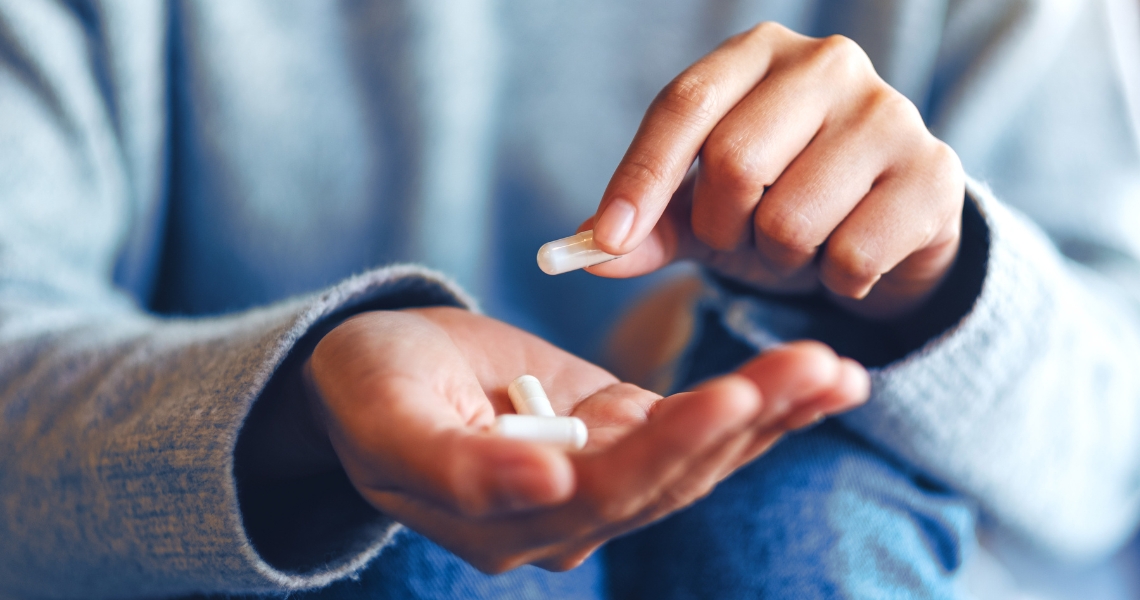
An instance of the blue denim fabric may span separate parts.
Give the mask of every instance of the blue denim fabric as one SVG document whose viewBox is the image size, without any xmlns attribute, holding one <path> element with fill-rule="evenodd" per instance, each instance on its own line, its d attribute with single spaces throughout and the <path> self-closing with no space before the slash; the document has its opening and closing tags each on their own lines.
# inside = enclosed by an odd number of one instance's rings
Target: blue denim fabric
<svg viewBox="0 0 1140 600">
<path fill-rule="evenodd" d="M 973 512 L 968 504 L 883 457 L 833 421 L 787 438 L 765 455 L 722 483 L 707 499 L 657 524 L 606 546 L 613 597 L 625 599 L 752 598 L 836 599 L 841 598 L 898 599 L 957 597 L 955 573 L 973 544 Z"/>
<path fill-rule="evenodd" d="M 482 574 L 454 555 L 414 532 L 407 530 L 356 579 L 341 581 L 319 591 L 290 595 L 289 599 L 322 600 L 403 600 L 504 599 L 521 600 L 554 598 L 572 600 L 593 600 L 606 597 L 603 561 L 596 555 L 574 570 L 564 573 L 553 573 L 529 566 L 496 576 Z"/>
</svg>

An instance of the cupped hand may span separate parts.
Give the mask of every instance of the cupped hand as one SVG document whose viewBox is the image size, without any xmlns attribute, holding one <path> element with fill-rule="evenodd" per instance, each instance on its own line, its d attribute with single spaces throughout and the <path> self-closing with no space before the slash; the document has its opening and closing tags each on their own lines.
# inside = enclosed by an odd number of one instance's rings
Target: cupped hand
<svg viewBox="0 0 1140 600">
<path fill-rule="evenodd" d="M 879 78 L 865 53 L 853 41 L 839 36 L 817 39 L 799 35 L 775 23 L 765 23 L 732 38 L 679 75 L 655 99 L 606 190 L 596 214 L 582 228 L 594 228 L 594 241 L 607 252 L 625 257 L 590 269 L 595 275 L 629 278 L 652 271 L 678 259 L 696 259 L 730 277 L 775 292 L 809 292 L 823 285 L 843 306 L 863 316 L 885 318 L 900 316 L 916 307 L 938 286 L 957 255 L 964 194 L 964 173 L 955 152 L 927 131 L 917 107 Z M 685 179 L 696 161 L 695 174 Z"/>
<path fill-rule="evenodd" d="M 306 367 L 318 413 L 339 460 L 358 491 L 370 504 L 487 572 L 501 572 L 527 563 L 558 570 L 574 567 L 607 540 L 676 511 L 706 494 L 715 484 L 770 446 L 783 432 L 861 403 L 868 394 L 868 379 L 861 367 L 814 342 L 791 344 L 757 358 L 734 374 L 709 381 L 693 391 L 665 398 L 617 380 L 612 375 L 533 336 L 492 319 L 449 307 L 359 314 L 322 338 Z M 590 429 L 590 442 L 582 452 L 566 452 L 544 445 L 498 437 L 488 430 L 496 414 L 512 412 L 505 387 L 524 372 L 541 380 L 558 414 L 580 416 Z"/>
</svg>

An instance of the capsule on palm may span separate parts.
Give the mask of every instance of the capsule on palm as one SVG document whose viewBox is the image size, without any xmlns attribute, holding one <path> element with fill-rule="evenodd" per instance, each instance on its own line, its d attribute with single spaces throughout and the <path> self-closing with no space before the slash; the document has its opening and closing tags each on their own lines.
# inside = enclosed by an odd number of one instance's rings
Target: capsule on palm
<svg viewBox="0 0 1140 600">
<path fill-rule="evenodd" d="M 553 445 L 570 450 L 580 450 L 586 445 L 588 438 L 588 431 L 583 421 L 576 417 L 548 417 L 529 415 L 505 414 L 496 418 L 493 430 L 496 434 L 509 438 Z"/>
</svg>

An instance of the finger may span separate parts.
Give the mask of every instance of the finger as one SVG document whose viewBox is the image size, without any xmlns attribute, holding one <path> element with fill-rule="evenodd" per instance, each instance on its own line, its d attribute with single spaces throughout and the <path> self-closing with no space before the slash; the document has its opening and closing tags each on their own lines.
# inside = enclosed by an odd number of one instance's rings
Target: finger
<svg viewBox="0 0 1140 600">
<path fill-rule="evenodd" d="M 662 268 L 683 257 L 680 249 L 682 228 L 677 226 L 674 220 L 664 216 L 654 225 L 653 229 L 637 247 L 619 258 L 586 268 L 587 272 L 597 276 L 611 278 L 627 278 L 636 277 L 650 273 Z"/>
<path fill-rule="evenodd" d="M 939 281 L 956 255 L 961 209 L 964 198 L 964 182 L 952 165 L 957 163 L 957 158 L 949 147 L 934 140 L 926 151 L 930 156 L 921 156 L 886 173 L 854 210 L 845 218 L 828 239 L 820 264 L 820 280 L 834 294 L 858 299 L 865 297 L 882 276 L 893 269 L 909 256 L 928 248 L 936 249 L 926 255 L 923 264 L 915 264 L 908 286 L 899 286 L 900 302 L 924 294 Z"/>
<path fill-rule="evenodd" d="M 432 436 L 422 436 L 397 441 L 391 447 L 405 446 L 404 450 L 383 460 L 385 485 L 375 486 L 375 490 L 398 490 L 435 504 L 458 515 L 481 517 L 559 504 L 567 500 L 574 491 L 574 474 L 572 466 L 564 453 L 555 448 L 468 431 L 453 430 Z"/>
<path fill-rule="evenodd" d="M 632 429 L 645 423 L 652 407 L 662 396 L 628 383 L 618 383 L 602 389 L 576 404 L 571 414 L 583 420 L 589 429 L 589 439 L 585 450 L 589 451 L 608 447 L 625 435 Z"/>
<path fill-rule="evenodd" d="M 603 541 L 632 529 L 647 525 L 695 502 L 709 494 L 717 484 L 742 465 L 741 455 L 755 440 L 755 429 L 747 422 L 742 422 L 736 429 L 717 438 L 702 451 L 696 452 L 683 468 L 671 479 L 662 483 L 659 490 L 640 510 L 637 514 L 631 515 L 609 528 L 600 528 L 589 540 Z M 695 392 L 713 396 L 720 394 L 738 394 L 742 390 L 755 391 L 754 385 L 739 375 L 731 374 L 702 384 Z"/>
<path fill-rule="evenodd" d="M 617 168 L 602 198 L 594 230 L 594 240 L 605 252 L 622 255 L 631 251 L 646 238 L 695 159 L 702 144 L 722 117 L 764 77 L 773 58 L 774 50 L 787 40 L 806 39 L 776 24 L 767 23 L 730 39 L 679 75 L 652 102 L 629 148 Z"/>
<path fill-rule="evenodd" d="M 657 503 L 648 507 L 638 521 L 646 523 L 656 520 L 699 500 L 710 493 L 717 484 L 730 475 L 744 463 L 741 458 L 755 443 L 757 436 L 767 434 L 767 430 L 755 425 L 764 413 L 762 408 L 750 422 L 742 422 L 737 429 L 730 434 L 722 436 L 701 455 L 693 458 L 678 479 L 669 484 L 668 492 L 659 496 Z M 704 383 L 697 390 L 712 394 L 719 388 L 743 386 L 748 387 L 755 386 L 752 382 L 737 374 L 730 374 Z M 762 399 L 762 404 L 767 404 L 767 399 Z"/>
<path fill-rule="evenodd" d="M 701 489 L 672 489 L 672 484 L 682 479 L 693 463 L 752 421 L 761 407 L 755 385 L 740 377 L 726 377 L 692 392 L 677 394 L 658 402 L 647 423 L 620 440 L 607 451 L 583 457 L 579 470 L 580 497 L 599 522 L 610 526 L 595 527 L 577 535 L 609 537 L 642 523 L 638 518 L 646 508 L 657 504 L 665 494 L 683 501 Z"/>
<path fill-rule="evenodd" d="M 856 362 L 848 358 L 840 358 L 840 378 L 832 388 L 826 391 L 820 396 L 797 409 L 778 426 L 788 431 L 805 427 L 817 423 L 827 417 L 856 407 L 864 403 L 870 395 L 870 379 L 865 369 Z"/>
<path fill-rule="evenodd" d="M 817 136 L 787 167 L 765 193 L 753 219 L 755 246 L 768 266 L 781 274 L 792 274 L 808 264 L 833 231 L 868 193 L 875 181 L 913 136 L 885 138 L 883 131 L 896 130 L 900 112 L 912 117 L 921 125 L 921 118 L 906 98 L 892 90 L 872 95 L 874 99 L 849 118 L 831 121 L 820 130 Z"/>
<path fill-rule="evenodd" d="M 533 565 L 549 571 L 560 572 L 568 571 L 579 566 L 601 547 L 604 541 L 591 541 L 583 543 L 574 543 L 565 548 L 560 548 L 552 556 L 533 562 Z"/>
<path fill-rule="evenodd" d="M 768 448 L 786 432 L 818 420 L 824 416 L 852 408 L 864 402 L 869 394 L 869 377 L 861 365 L 851 359 L 838 357 L 825 345 L 815 342 L 796 342 L 766 353 L 741 369 L 741 374 L 754 381 L 762 391 L 765 408 L 749 428 L 749 435 L 739 444 L 725 450 L 726 457 L 722 462 L 728 469 L 719 476 L 724 477 L 753 459 Z"/>
<path fill-rule="evenodd" d="M 614 278 L 624 278 L 640 276 L 653 272 L 678 260 L 694 257 L 695 252 L 689 219 L 691 211 L 693 187 L 693 177 L 685 180 L 673 195 L 669 204 L 647 237 L 634 249 L 619 259 L 602 263 L 586 269 L 590 273 L 598 276 Z M 589 229 L 593 227 L 594 218 L 590 217 L 578 230 Z"/>
<path fill-rule="evenodd" d="M 791 412 L 819 397 L 825 392 L 833 388 L 840 376 L 840 359 L 831 348 L 822 343 L 814 341 L 799 341 L 784 345 L 768 351 L 737 369 L 736 373 L 754 382 L 764 399 L 764 407 L 755 425 L 762 428 L 772 426 Z"/>
<path fill-rule="evenodd" d="M 573 514 L 549 548 L 550 557 L 538 565 L 557 571 L 583 551 L 658 519 L 705 496 L 718 479 L 717 474 L 725 470 L 709 458 L 741 436 L 747 428 L 748 412 L 737 412 L 734 417 L 723 413 L 711 420 L 717 424 L 709 428 L 711 414 L 692 420 L 704 405 L 715 404 L 714 413 L 745 399 L 745 403 L 729 411 L 737 411 L 756 399 L 755 386 L 739 376 L 727 376 L 709 382 L 693 392 L 675 395 L 657 404 L 651 424 L 657 427 L 646 426 L 617 446 L 611 456 L 596 456 L 581 466 L 583 485 L 572 509 Z M 685 423 L 695 425 L 682 440 Z M 537 546 L 543 539 L 531 538 L 524 543 Z M 679 445 L 687 446 L 686 451 L 676 451 Z M 615 467 L 618 458 L 624 465 Z M 632 475 L 639 477 L 637 481 L 629 480 Z M 660 454 L 673 454 L 664 459 Z"/>
<path fill-rule="evenodd" d="M 765 452 L 787 432 L 819 422 L 824 417 L 856 407 L 865 402 L 870 392 L 870 379 L 865 369 L 857 362 L 848 358 L 839 357 L 836 377 L 830 384 L 826 383 L 826 369 L 801 374 L 802 379 L 785 381 L 780 385 L 767 386 L 768 399 L 777 394 L 783 394 L 802 385 L 802 391 L 810 394 L 815 391 L 814 397 L 802 399 L 791 406 L 788 413 L 777 422 L 772 422 L 772 416 L 766 415 L 757 421 L 752 430 L 752 435 L 732 462 L 728 462 L 729 470 L 720 476 L 725 477 Z M 776 372 L 787 367 L 774 361 L 763 366 Z M 768 379 L 768 375 L 757 368 L 753 375 Z M 783 355 L 780 360 L 790 359 L 790 355 Z"/>
<path fill-rule="evenodd" d="M 749 238 L 753 213 L 766 187 L 773 185 L 792 162 L 816 136 L 838 99 L 834 94 L 819 93 L 819 73 L 828 66 L 819 64 L 830 61 L 824 46 L 808 55 L 802 67 L 774 73 L 763 81 L 723 118 L 711 132 L 701 151 L 692 212 L 692 228 L 697 238 L 712 248 L 723 251 L 733 250 Z"/>
</svg>

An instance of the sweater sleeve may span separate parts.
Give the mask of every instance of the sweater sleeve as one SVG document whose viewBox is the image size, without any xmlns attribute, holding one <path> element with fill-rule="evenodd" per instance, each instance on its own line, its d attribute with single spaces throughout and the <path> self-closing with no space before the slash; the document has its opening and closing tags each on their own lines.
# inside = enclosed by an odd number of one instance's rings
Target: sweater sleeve
<svg viewBox="0 0 1140 600">
<path fill-rule="evenodd" d="M 251 542 L 240 507 L 234 472 L 234 450 L 242 424 L 270 377 L 305 333 L 325 320 L 357 310 L 445 304 L 467 306 L 463 295 L 440 277 L 413 267 L 391 267 L 351 278 L 326 292 L 231 316 L 207 319 L 155 319 L 115 305 L 95 305 L 91 298 L 41 298 L 26 302 L 12 301 L 10 285 L 0 306 L 0 536 L 0 588 L 16 596 L 84 597 L 165 596 L 199 591 L 264 592 L 315 587 L 352 573 L 378 552 L 392 534 L 394 524 L 377 512 L 357 509 L 357 518 L 321 533 L 320 560 L 286 566 L 266 560 Z M 315 505 L 287 526 L 306 527 L 306 519 L 336 510 L 334 503 L 359 508 L 333 481 Z"/>
<path fill-rule="evenodd" d="M 1055 554 L 1077 560 L 1096 558 L 1120 546 L 1131 534 L 1140 513 L 1140 369 L 1140 296 L 1136 287 L 1140 266 L 1122 257 L 1102 256 L 1095 269 L 1063 256 L 1035 223 L 996 201 L 984 187 L 974 184 L 970 188 L 989 233 L 981 291 L 967 317 L 917 350 L 873 373 L 873 399 L 866 407 L 842 418 L 845 423 L 893 452 L 975 498 L 995 523 Z"/>
<path fill-rule="evenodd" d="M 230 315 L 210 318 L 159 318 L 145 312 L 114 284 L 117 257 L 136 251 L 128 234 L 153 217 L 162 186 L 164 3 L 90 5 L 0 0 L 0 597 L 104 598 L 169 596 L 197 592 L 268 592 L 318 586 L 358 569 L 388 541 L 395 525 L 375 511 L 356 510 L 350 519 L 333 522 L 317 518 L 353 501 L 351 494 L 323 494 L 289 526 L 328 525 L 311 538 L 313 549 L 292 562 L 270 561 L 250 537 L 249 526 L 259 515 L 243 513 L 234 471 L 235 445 L 248 414 L 271 378 L 304 336 L 355 310 L 432 305 L 470 306 L 464 294 L 438 274 L 405 265 L 363 273 L 325 291 Z M 112 53 L 99 41 L 103 26 L 123 29 L 114 37 L 134 46 Z M 311 491 L 296 485 L 293 496 Z"/>
</svg>

